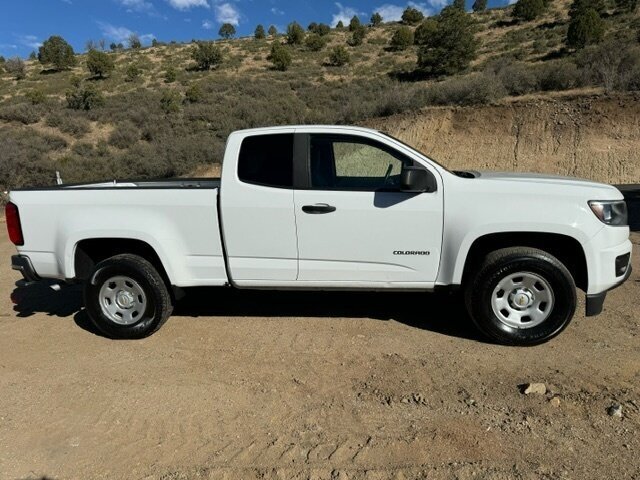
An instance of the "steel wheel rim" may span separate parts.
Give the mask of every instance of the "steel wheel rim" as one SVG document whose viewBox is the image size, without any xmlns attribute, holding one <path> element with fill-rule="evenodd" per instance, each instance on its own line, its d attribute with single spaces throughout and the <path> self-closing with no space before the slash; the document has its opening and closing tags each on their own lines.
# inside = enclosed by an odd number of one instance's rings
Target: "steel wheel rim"
<svg viewBox="0 0 640 480">
<path fill-rule="evenodd" d="M 99 294 L 99 302 L 102 312 L 108 319 L 117 324 L 122 325 L 131 325 L 139 321 L 143 316 L 147 306 L 147 301 L 145 293 L 143 289 L 138 282 L 127 276 L 115 276 L 106 280 L 101 287 Z"/>
<path fill-rule="evenodd" d="M 518 272 L 507 276 L 500 280 L 493 291 L 491 299 L 491 305 L 494 313 L 501 323 L 509 327 L 517 329 L 527 329 L 535 327 L 544 322 L 550 315 L 553 309 L 555 301 L 553 290 L 548 281 L 539 275 L 531 272 Z"/>
</svg>

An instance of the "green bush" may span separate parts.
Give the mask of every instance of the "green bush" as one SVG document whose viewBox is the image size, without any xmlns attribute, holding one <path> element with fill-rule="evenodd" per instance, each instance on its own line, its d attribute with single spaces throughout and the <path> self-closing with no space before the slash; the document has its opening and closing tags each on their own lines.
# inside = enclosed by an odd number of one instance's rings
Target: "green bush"
<svg viewBox="0 0 640 480">
<path fill-rule="evenodd" d="M 364 39 L 366 35 L 366 29 L 363 25 L 353 30 L 351 38 L 347 41 L 350 46 L 357 46 L 362 45 Z"/>
<path fill-rule="evenodd" d="M 475 0 L 472 7 L 473 11 L 477 13 L 486 11 L 488 1 L 486 0 Z"/>
<path fill-rule="evenodd" d="M 87 59 L 86 66 L 90 73 L 95 77 L 103 78 L 114 70 L 115 67 L 113 59 L 110 55 L 102 51 L 94 50 L 90 50 L 87 55 Z"/>
<path fill-rule="evenodd" d="M 192 59 L 195 60 L 197 69 L 202 70 L 208 70 L 217 67 L 222 61 L 223 54 L 221 49 L 212 42 L 198 42 L 191 52 Z"/>
<path fill-rule="evenodd" d="M 359 17 L 355 14 L 351 19 L 349 25 L 349 30 L 350 32 L 354 32 L 362 27 Z"/>
<path fill-rule="evenodd" d="M 633 13 L 636 11 L 638 4 L 638 0 L 615 0 L 616 9 L 622 13 Z"/>
<path fill-rule="evenodd" d="M 131 82 L 135 80 L 141 76 L 142 72 L 142 70 L 139 65 L 135 64 L 132 64 L 128 65 L 125 71 L 125 81 L 130 82 Z"/>
<path fill-rule="evenodd" d="M 269 36 L 274 37 L 278 34 L 277 29 L 274 25 L 270 25 L 268 32 Z"/>
<path fill-rule="evenodd" d="M 25 94 L 25 98 L 30 101 L 32 105 L 37 105 L 46 103 L 47 99 L 46 94 L 42 90 L 38 89 L 28 90 Z"/>
<path fill-rule="evenodd" d="M 436 20 L 437 24 L 435 30 L 427 35 L 418 53 L 418 68 L 424 72 L 433 75 L 451 75 L 466 70 L 472 60 L 476 58 L 478 43 L 474 35 L 475 29 L 473 21 L 468 14 L 458 8 L 449 6 L 444 8 Z"/>
<path fill-rule="evenodd" d="M 316 25 L 317 26 L 313 29 L 313 33 L 317 33 L 316 34 L 321 36 L 325 36 L 329 34 L 331 30 L 331 28 L 328 24 L 320 23 Z"/>
<path fill-rule="evenodd" d="M 165 71 L 165 74 L 164 79 L 165 83 L 172 83 L 176 81 L 177 79 L 177 73 L 176 69 L 172 66 L 168 66 Z"/>
<path fill-rule="evenodd" d="M 402 15 L 402 22 L 409 25 L 416 25 L 424 20 L 424 14 L 419 10 L 413 7 L 407 7 L 404 11 Z"/>
<path fill-rule="evenodd" d="M 545 5 L 544 0 L 518 0 L 513 9 L 513 16 L 517 19 L 521 20 L 530 21 L 535 19 L 544 13 L 545 9 Z"/>
<path fill-rule="evenodd" d="M 180 95 L 177 91 L 171 90 L 165 90 L 162 94 L 160 99 L 160 103 L 162 111 L 166 114 L 170 114 L 179 112 L 181 108 L 182 100 Z"/>
<path fill-rule="evenodd" d="M 51 64 L 57 70 L 61 70 L 69 68 L 76 64 L 75 54 L 73 49 L 61 36 L 51 36 L 39 47 L 38 60 L 43 64 Z"/>
<path fill-rule="evenodd" d="M 597 11 L 591 8 L 587 8 L 576 15 L 570 20 L 567 36 L 567 45 L 572 48 L 579 49 L 591 44 L 596 44 L 603 41 L 605 30 L 605 25 L 604 21 L 597 12 Z"/>
<path fill-rule="evenodd" d="M 254 38 L 258 40 L 266 39 L 266 35 L 264 27 L 262 24 L 258 24 L 254 32 Z"/>
<path fill-rule="evenodd" d="M 287 43 L 291 45 L 298 45 L 302 44 L 305 36 L 305 32 L 302 26 L 296 22 L 291 22 L 287 27 Z"/>
<path fill-rule="evenodd" d="M 271 61 L 275 70 L 282 71 L 286 71 L 292 63 L 292 58 L 288 48 L 277 42 L 274 42 L 272 45 L 270 54 L 267 58 Z"/>
<path fill-rule="evenodd" d="M 538 73 L 538 79 L 541 91 L 558 91 L 571 89 L 581 86 L 581 75 L 575 63 L 567 61 L 558 61 L 554 62 L 548 62 L 543 64 L 537 69 Z"/>
<path fill-rule="evenodd" d="M 197 103 L 203 100 L 203 94 L 201 88 L 197 84 L 193 84 L 188 87 L 185 92 L 185 102 L 190 103 Z"/>
<path fill-rule="evenodd" d="M 127 41 L 131 49 L 137 50 L 142 48 L 142 44 L 140 39 L 138 35 L 134 33 L 130 34 Z"/>
<path fill-rule="evenodd" d="M 494 102 L 503 97 L 506 93 L 501 83 L 494 77 L 485 73 L 477 73 L 466 76 L 447 80 L 437 83 L 426 89 L 424 96 L 426 104 L 439 105 L 480 105 Z"/>
<path fill-rule="evenodd" d="M 66 92 L 67 107 L 76 110 L 90 110 L 104 105 L 105 101 L 101 92 L 92 84 L 87 84 L 83 85 L 81 84 Z"/>
<path fill-rule="evenodd" d="M 24 61 L 18 57 L 8 58 L 4 64 L 5 71 L 10 74 L 17 80 L 21 80 L 26 78 L 26 69 Z"/>
<path fill-rule="evenodd" d="M 347 50 L 343 46 L 339 45 L 334 47 L 331 52 L 329 58 L 329 64 L 333 66 L 342 66 L 350 62 L 350 56 Z"/>
<path fill-rule="evenodd" d="M 382 24 L 383 22 L 383 18 L 379 12 L 374 12 L 371 17 L 370 22 L 372 26 L 376 27 Z"/>
<path fill-rule="evenodd" d="M 432 42 L 433 34 L 434 36 L 438 29 L 438 21 L 432 18 L 427 18 L 417 27 L 414 33 L 414 43 L 417 45 L 426 45 Z"/>
<path fill-rule="evenodd" d="M 228 39 L 232 37 L 236 34 L 236 29 L 233 24 L 228 23 L 224 23 L 220 28 L 218 34 L 219 32 L 219 36 L 225 39 Z"/>
<path fill-rule="evenodd" d="M 308 35 L 305 40 L 305 44 L 307 48 L 311 51 L 318 51 L 322 50 L 325 46 L 327 42 L 325 38 L 319 35 L 314 33 L 315 34 Z"/>
<path fill-rule="evenodd" d="M 401 50 L 405 50 L 414 43 L 414 34 L 412 29 L 406 26 L 402 26 L 395 31 L 390 41 L 390 46 L 394 49 L 399 51 Z"/>
<path fill-rule="evenodd" d="M 630 91 L 640 89 L 640 46 L 634 46 L 630 47 L 613 40 L 610 40 L 599 45 L 587 47 L 578 54 L 576 61 L 582 75 L 590 84 L 603 87 L 607 91 Z"/>
</svg>

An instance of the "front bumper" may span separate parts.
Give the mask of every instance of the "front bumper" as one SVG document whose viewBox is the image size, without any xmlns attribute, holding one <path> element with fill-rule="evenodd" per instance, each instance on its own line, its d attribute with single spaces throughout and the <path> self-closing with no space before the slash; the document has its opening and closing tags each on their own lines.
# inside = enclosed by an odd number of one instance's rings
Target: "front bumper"
<svg viewBox="0 0 640 480">
<path fill-rule="evenodd" d="M 35 282 L 41 279 L 36 272 L 29 257 L 22 255 L 14 255 L 11 257 L 12 261 L 12 269 L 15 270 L 20 271 L 24 279 L 28 282 Z"/>
<path fill-rule="evenodd" d="M 626 272 L 623 278 L 617 283 L 606 291 L 600 293 L 588 295 L 586 297 L 586 310 L 585 314 L 587 317 L 599 315 L 602 312 L 605 299 L 606 299 L 607 292 L 616 288 L 623 284 L 630 276 L 632 272 L 632 268 L 630 263 L 627 268 Z"/>
</svg>

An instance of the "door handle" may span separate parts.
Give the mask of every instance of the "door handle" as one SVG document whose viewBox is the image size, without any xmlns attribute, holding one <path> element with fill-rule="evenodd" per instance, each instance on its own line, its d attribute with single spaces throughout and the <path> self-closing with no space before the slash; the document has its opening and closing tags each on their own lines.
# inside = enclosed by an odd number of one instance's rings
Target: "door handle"
<svg viewBox="0 0 640 480">
<path fill-rule="evenodd" d="M 334 212 L 336 209 L 336 207 L 326 204 L 317 204 L 313 205 L 306 205 L 302 207 L 302 211 L 309 214 L 324 214 Z"/>
</svg>

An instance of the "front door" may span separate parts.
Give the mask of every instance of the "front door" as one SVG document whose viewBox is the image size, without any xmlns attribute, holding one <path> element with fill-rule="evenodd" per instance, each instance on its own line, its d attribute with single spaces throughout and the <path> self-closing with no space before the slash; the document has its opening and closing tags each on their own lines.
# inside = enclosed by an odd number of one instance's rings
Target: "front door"
<svg viewBox="0 0 640 480">
<path fill-rule="evenodd" d="M 400 175 L 403 163 L 411 166 L 415 162 L 384 142 L 362 136 L 331 134 L 309 134 L 309 188 L 294 190 L 294 198 L 298 245 L 298 281 L 316 284 L 342 282 L 339 286 L 368 287 L 397 287 L 418 288 L 436 280 L 440 256 L 443 215 L 442 189 L 429 193 L 406 193 L 399 190 Z"/>
</svg>

